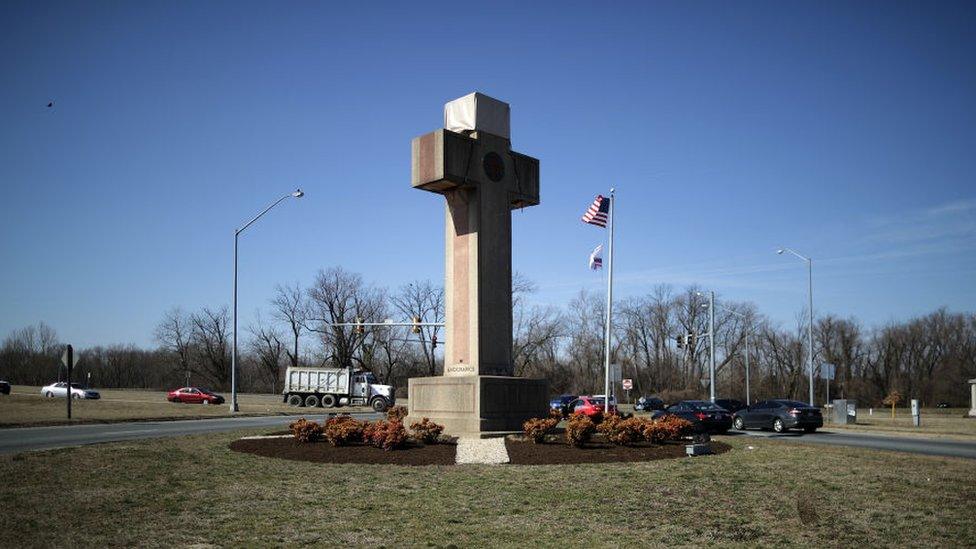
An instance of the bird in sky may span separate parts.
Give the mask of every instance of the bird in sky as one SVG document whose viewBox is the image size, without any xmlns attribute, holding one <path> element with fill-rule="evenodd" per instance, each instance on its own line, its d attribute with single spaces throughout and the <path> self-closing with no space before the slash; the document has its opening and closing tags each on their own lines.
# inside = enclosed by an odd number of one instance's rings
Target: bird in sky
<svg viewBox="0 0 976 549">
<path fill-rule="evenodd" d="M 47 105 L 48 108 L 52 108 L 54 105 L 54 101 L 50 101 Z"/>
</svg>

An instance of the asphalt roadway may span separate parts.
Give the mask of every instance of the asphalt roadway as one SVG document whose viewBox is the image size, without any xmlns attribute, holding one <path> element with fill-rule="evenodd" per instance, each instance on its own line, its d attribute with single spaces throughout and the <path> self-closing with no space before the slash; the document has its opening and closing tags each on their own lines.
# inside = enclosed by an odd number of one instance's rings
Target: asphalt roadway
<svg viewBox="0 0 976 549">
<path fill-rule="evenodd" d="M 9 428 L 0 429 L 0 454 L 52 449 L 102 443 L 162 437 L 198 434 L 256 428 L 286 429 L 288 424 L 302 417 L 321 422 L 327 420 L 327 414 L 304 414 L 303 415 L 224 418 L 189 420 L 129 422 L 121 423 L 87 424 L 64 426 Z M 381 414 L 371 413 L 354 413 L 350 415 L 367 419 L 377 419 Z"/>
<path fill-rule="evenodd" d="M 879 450 L 896 451 L 938 456 L 976 459 L 976 441 L 964 441 L 934 438 L 889 436 L 885 435 L 871 435 L 847 432 L 831 431 L 827 430 L 811 434 L 798 432 L 777 433 L 762 431 L 730 431 L 728 436 L 747 436 L 780 440 L 790 442 L 866 448 Z"/>
<path fill-rule="evenodd" d="M 0 454 L 52 449 L 92 444 L 258 428 L 281 429 L 301 417 L 324 422 L 327 414 L 303 414 L 305 415 L 226 418 L 149 422 L 137 422 L 0 429 Z M 760 431 L 730 431 L 729 436 L 745 436 L 767 438 L 796 443 L 833 445 L 915 453 L 928 455 L 976 459 L 976 442 L 931 438 L 883 436 L 843 432 L 793 433 L 778 434 Z M 371 413 L 351 414 L 366 419 L 377 419 L 381 414 Z"/>
</svg>

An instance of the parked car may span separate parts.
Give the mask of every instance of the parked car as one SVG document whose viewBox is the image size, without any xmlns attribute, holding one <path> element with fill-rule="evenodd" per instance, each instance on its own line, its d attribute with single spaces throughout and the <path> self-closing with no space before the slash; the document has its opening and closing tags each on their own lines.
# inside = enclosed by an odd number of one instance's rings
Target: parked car
<svg viewBox="0 0 976 549">
<path fill-rule="evenodd" d="M 552 398 L 550 401 L 549 406 L 551 410 L 559 411 L 565 418 L 569 413 L 569 404 L 578 398 L 578 395 L 565 394 Z"/>
<path fill-rule="evenodd" d="M 224 403 L 224 397 L 205 388 L 191 387 L 184 387 L 168 392 L 167 398 L 170 402 L 181 403 L 221 404 Z"/>
<path fill-rule="evenodd" d="M 90 389 L 82 383 L 71 383 L 71 397 L 76 399 L 80 398 L 87 399 L 99 399 L 100 395 L 98 392 Z M 46 397 L 50 398 L 57 397 L 65 397 L 68 392 L 67 382 L 57 382 L 41 388 L 40 393 Z"/>
<path fill-rule="evenodd" d="M 695 400 L 684 400 L 670 406 L 664 410 L 656 412 L 651 416 L 655 419 L 667 416 L 676 416 L 691 422 L 693 431 L 697 433 L 711 432 L 716 433 L 726 433 L 732 425 L 732 415 L 725 409 L 709 401 Z"/>
<path fill-rule="evenodd" d="M 10 383 L 6 381 L 0 380 L 0 394 L 2 394 L 9 395 L 11 391 L 11 387 Z"/>
<path fill-rule="evenodd" d="M 736 429 L 743 430 L 751 428 L 771 429 L 779 434 L 793 428 L 803 429 L 806 433 L 812 433 L 823 426 L 823 417 L 820 409 L 799 401 L 780 399 L 773 399 L 759 402 L 739 411 L 734 414 L 733 423 Z"/>
<path fill-rule="evenodd" d="M 736 412 L 746 407 L 746 405 L 741 401 L 733 399 L 717 399 L 713 402 L 717 405 L 732 413 Z"/>
<path fill-rule="evenodd" d="M 656 397 L 642 396 L 636 400 L 634 408 L 639 411 L 648 411 L 663 410 L 665 406 L 663 400 Z"/>
<path fill-rule="evenodd" d="M 602 396 L 580 396 L 569 404 L 568 408 L 570 413 L 574 414 L 578 413 L 583 414 L 589 417 L 593 417 L 604 413 L 605 409 L 606 401 Z M 617 413 L 617 408 L 615 402 L 611 401 L 609 409 L 609 413 Z"/>
<path fill-rule="evenodd" d="M 937 404 L 937 408 L 942 409 L 947 409 L 951 407 L 951 406 L 948 402 L 942 401 Z M 9 387 L 8 390 L 9 392 Z"/>
</svg>

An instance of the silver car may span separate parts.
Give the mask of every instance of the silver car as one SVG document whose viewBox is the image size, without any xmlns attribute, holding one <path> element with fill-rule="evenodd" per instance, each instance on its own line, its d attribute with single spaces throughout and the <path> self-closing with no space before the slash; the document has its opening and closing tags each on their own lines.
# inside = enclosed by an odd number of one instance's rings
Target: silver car
<svg viewBox="0 0 976 549">
<path fill-rule="evenodd" d="M 71 383 L 71 398 L 96 399 L 100 399 L 100 394 L 96 391 L 92 390 L 80 383 Z M 67 393 L 67 382 L 58 382 L 42 387 L 40 391 L 42 395 L 49 398 L 58 397 L 65 397 Z"/>
</svg>

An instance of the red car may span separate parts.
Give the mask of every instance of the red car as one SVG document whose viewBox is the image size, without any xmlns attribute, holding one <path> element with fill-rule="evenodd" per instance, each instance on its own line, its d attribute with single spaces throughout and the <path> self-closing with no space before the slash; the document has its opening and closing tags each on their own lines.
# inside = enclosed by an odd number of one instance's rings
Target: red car
<svg viewBox="0 0 976 549">
<path fill-rule="evenodd" d="M 225 401 L 223 397 L 205 388 L 189 387 L 185 387 L 171 391 L 167 394 L 167 398 L 170 402 L 183 403 L 222 404 Z"/>
<path fill-rule="evenodd" d="M 605 398 L 601 396 L 581 396 L 569 404 L 567 408 L 570 414 L 579 413 L 591 417 L 599 415 L 604 413 L 605 405 Z M 611 402 L 610 409 L 610 413 L 617 413 L 617 408 L 615 404 Z"/>
</svg>

